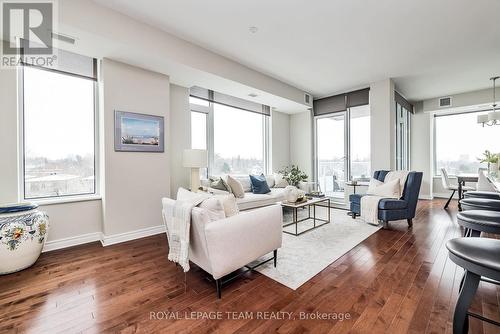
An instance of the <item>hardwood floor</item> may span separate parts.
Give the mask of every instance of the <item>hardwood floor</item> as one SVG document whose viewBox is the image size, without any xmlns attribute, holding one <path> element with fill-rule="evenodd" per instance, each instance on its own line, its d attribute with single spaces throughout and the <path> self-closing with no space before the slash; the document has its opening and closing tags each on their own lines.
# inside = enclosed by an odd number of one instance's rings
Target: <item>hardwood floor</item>
<svg viewBox="0 0 500 334">
<path fill-rule="evenodd" d="M 294 291 L 258 273 L 250 273 L 225 288 L 221 301 L 216 298 L 214 284 L 205 280 L 205 274 L 195 266 L 185 276 L 179 268 L 167 261 L 167 243 L 164 234 L 103 248 L 97 243 L 44 253 L 34 267 L 17 273 L 0 277 L 0 333 L 91 333 L 95 332 L 188 333 L 271 333 L 329 333 L 452 333 L 452 316 L 462 270 L 454 265 L 448 258 L 445 241 L 462 234 L 455 221 L 456 203 L 452 203 L 448 212 L 442 209 L 445 201 L 420 201 L 416 218 L 412 229 L 408 230 L 406 222 L 392 223 L 389 230 L 380 230 L 343 256 L 298 289 Z M 481 283 L 473 305 L 473 311 L 500 321 L 500 287 Z M 344 321 L 296 319 L 306 311 L 311 316 L 317 312 L 350 314 Z M 471 333 L 499 333 L 499 328 L 472 318 L 470 325 Z M 196 311 L 205 317 L 221 312 L 223 319 L 184 319 L 186 315 L 196 318 Z M 177 315 L 179 319 L 161 319 L 168 311 L 170 315 Z M 226 312 L 254 312 L 245 314 L 235 313 L 230 321 Z M 287 320 L 288 311 L 296 320 Z M 275 319 L 278 314 L 286 319 Z M 255 319 L 259 316 L 270 319 Z"/>
</svg>

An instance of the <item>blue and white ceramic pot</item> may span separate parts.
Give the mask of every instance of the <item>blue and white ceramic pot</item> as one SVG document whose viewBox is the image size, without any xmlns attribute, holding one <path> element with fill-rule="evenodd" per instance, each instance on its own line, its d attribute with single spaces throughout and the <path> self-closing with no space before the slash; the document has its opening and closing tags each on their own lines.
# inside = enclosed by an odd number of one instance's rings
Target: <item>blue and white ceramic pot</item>
<svg viewBox="0 0 500 334">
<path fill-rule="evenodd" d="M 46 213 L 37 209 L 38 205 L 27 203 L 21 203 L 17 204 L 0 206 L 0 275 L 16 272 L 29 267 L 34 264 L 40 255 L 46 239 L 49 225 L 49 220 Z"/>
</svg>

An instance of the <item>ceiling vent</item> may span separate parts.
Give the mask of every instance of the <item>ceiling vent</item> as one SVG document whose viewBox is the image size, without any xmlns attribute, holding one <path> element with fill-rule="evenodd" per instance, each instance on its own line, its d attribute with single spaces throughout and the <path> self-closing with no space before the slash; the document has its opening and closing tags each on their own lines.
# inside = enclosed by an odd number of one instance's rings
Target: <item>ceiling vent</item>
<svg viewBox="0 0 500 334">
<path fill-rule="evenodd" d="M 447 107 L 451 107 L 452 105 L 452 98 L 450 97 L 441 97 L 443 98 L 439 98 L 439 107 L 442 108 Z"/>
<path fill-rule="evenodd" d="M 306 104 L 310 104 L 311 102 L 310 103 L 311 99 L 311 96 L 309 94 L 305 94 L 304 96 L 304 100 Z"/>
</svg>

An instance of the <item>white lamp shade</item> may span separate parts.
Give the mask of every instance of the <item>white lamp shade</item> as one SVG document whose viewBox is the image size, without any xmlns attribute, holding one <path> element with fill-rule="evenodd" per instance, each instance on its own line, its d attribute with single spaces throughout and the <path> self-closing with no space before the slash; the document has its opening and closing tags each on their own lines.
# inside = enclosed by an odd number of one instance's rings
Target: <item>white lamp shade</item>
<svg viewBox="0 0 500 334">
<path fill-rule="evenodd" d="M 477 118 L 477 123 L 484 123 L 488 122 L 488 114 L 481 114 L 483 115 L 478 115 Z"/>
<path fill-rule="evenodd" d="M 208 155 L 206 150 L 196 149 L 185 149 L 183 153 L 183 165 L 184 167 L 193 168 L 202 168 L 207 167 L 208 163 Z"/>
<path fill-rule="evenodd" d="M 488 113 L 488 119 L 489 121 L 493 121 L 500 120 L 500 111 L 494 111 L 496 112 L 492 112 Z"/>
</svg>

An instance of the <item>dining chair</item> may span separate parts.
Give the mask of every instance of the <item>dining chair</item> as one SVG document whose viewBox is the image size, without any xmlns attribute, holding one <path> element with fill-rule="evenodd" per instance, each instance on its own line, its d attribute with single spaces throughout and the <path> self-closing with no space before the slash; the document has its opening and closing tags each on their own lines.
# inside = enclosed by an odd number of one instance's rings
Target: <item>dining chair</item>
<svg viewBox="0 0 500 334">
<path fill-rule="evenodd" d="M 448 174 L 445 168 L 441 168 L 441 179 L 443 188 L 447 190 L 451 190 L 452 192 L 449 198 L 444 207 L 446 210 L 455 193 L 458 189 L 458 185 L 454 185 L 450 182 Z M 463 186 L 462 189 L 464 192 L 468 190 L 475 190 L 475 188 L 473 187 L 467 186 Z"/>
</svg>

